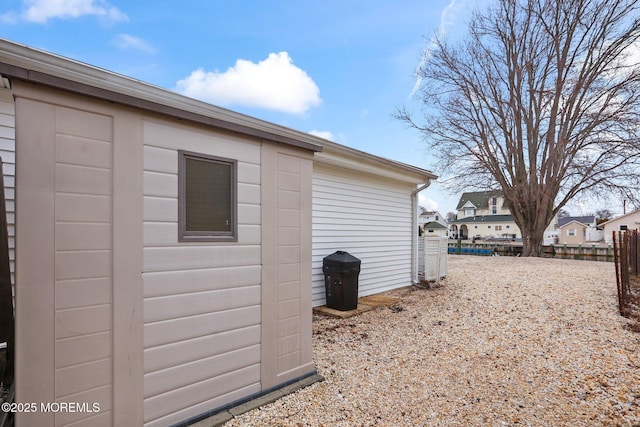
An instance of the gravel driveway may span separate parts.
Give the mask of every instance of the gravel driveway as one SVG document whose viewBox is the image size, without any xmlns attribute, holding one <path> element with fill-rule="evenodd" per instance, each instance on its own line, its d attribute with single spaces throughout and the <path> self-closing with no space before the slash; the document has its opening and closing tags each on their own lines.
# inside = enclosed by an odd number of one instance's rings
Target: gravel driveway
<svg viewBox="0 0 640 427">
<path fill-rule="evenodd" d="M 395 306 L 381 308 L 344 320 L 315 316 L 313 343 L 316 367 L 325 380 L 230 421 L 225 426 L 597 426 L 640 426 L 640 334 L 624 328 L 628 321 L 618 315 L 614 265 L 602 262 L 502 257 L 451 256 L 448 260 L 449 275 L 439 286 L 428 289 L 409 287 L 387 293 L 402 299 Z"/>
</svg>

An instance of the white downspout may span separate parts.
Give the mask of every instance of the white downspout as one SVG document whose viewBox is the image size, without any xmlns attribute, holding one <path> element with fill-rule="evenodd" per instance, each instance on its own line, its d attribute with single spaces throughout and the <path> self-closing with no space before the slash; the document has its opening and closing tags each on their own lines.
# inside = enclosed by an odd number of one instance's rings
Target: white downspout
<svg viewBox="0 0 640 427">
<path fill-rule="evenodd" d="M 412 256 L 412 272 L 411 274 L 412 284 L 420 283 L 418 281 L 418 218 L 417 214 L 418 202 L 418 194 L 423 190 L 429 187 L 431 183 L 431 180 L 428 180 L 426 184 L 425 184 L 413 191 L 411 195 L 412 201 L 412 231 L 413 235 L 411 252 Z"/>
</svg>

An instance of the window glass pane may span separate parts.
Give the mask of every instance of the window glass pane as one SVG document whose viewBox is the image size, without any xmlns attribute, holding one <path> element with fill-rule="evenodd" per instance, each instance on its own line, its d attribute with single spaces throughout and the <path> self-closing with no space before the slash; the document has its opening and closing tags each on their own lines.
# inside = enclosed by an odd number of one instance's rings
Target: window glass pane
<svg viewBox="0 0 640 427">
<path fill-rule="evenodd" d="M 190 158 L 186 158 L 185 185 L 185 232 L 232 232 L 232 227 L 232 165 L 219 162 Z"/>
</svg>

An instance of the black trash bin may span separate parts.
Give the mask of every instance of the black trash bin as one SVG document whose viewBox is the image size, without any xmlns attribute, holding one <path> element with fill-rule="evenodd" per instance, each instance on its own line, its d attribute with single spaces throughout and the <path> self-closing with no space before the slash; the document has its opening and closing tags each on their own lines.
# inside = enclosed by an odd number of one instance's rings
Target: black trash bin
<svg viewBox="0 0 640 427">
<path fill-rule="evenodd" d="M 323 259 L 323 271 L 325 278 L 326 304 L 328 308 L 344 311 L 352 310 L 357 308 L 358 292 L 358 278 L 360 270 L 361 260 L 344 251 L 337 251 Z"/>
</svg>

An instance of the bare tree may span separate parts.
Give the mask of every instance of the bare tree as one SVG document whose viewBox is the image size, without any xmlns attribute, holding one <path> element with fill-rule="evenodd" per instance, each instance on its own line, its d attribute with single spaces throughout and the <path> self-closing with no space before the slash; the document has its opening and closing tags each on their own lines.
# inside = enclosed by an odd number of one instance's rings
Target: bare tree
<svg viewBox="0 0 640 427">
<path fill-rule="evenodd" d="M 640 51 L 639 47 L 640 27 L 639 0 L 498 0 L 488 11 L 476 12 L 470 22 L 468 36 L 460 43 L 449 43 L 442 34 L 433 39 L 425 61 L 418 73 L 422 81 L 420 96 L 423 103 L 424 121 L 416 122 L 406 110 L 398 111 L 397 116 L 422 132 L 439 163 L 437 167 L 462 189 L 501 189 L 522 234 L 524 256 L 541 256 L 544 230 L 554 216 L 576 195 L 589 196 L 615 193 L 637 201 L 640 184 L 640 115 Z"/>
<path fill-rule="evenodd" d="M 609 209 L 603 208 L 601 209 L 596 210 L 595 216 L 597 224 L 600 224 L 609 220 L 613 218 L 613 215 Z"/>
</svg>

